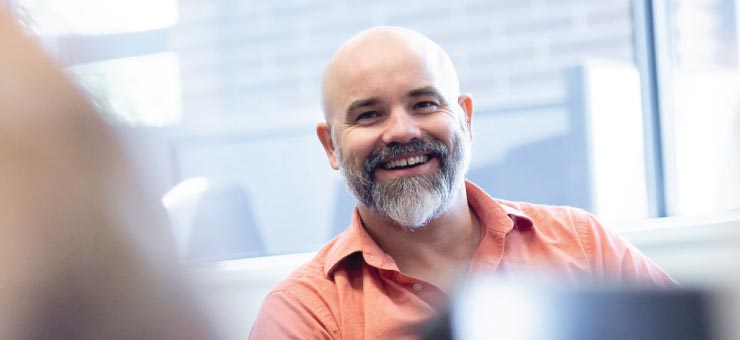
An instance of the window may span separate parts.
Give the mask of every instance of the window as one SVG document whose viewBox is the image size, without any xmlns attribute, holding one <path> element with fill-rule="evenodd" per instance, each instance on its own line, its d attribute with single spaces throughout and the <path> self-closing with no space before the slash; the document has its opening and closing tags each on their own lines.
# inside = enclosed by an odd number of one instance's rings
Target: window
<svg viewBox="0 0 740 340">
<path fill-rule="evenodd" d="M 178 60 L 176 54 L 166 52 L 141 56 L 122 58 L 75 65 L 68 68 L 70 74 L 76 79 L 78 84 L 90 93 L 96 105 L 109 121 L 130 125 L 142 124 L 149 126 L 162 126 L 174 124 L 180 120 L 181 106 Z"/>
<path fill-rule="evenodd" d="M 35 32 L 46 35 L 81 34 L 104 34 L 150 30 L 173 26 L 177 19 L 176 0 L 159 0 L 155 1 L 135 0 L 126 1 L 112 0 L 78 0 L 61 2 L 52 0 L 16 0 L 19 12 L 29 19 L 30 26 Z"/>
<path fill-rule="evenodd" d="M 44 47 L 61 64 L 68 67 L 69 72 L 78 83 L 91 94 L 94 103 L 110 121 L 132 125 L 159 126 L 178 122 L 181 113 L 178 62 L 176 55 L 167 52 L 167 30 L 177 22 L 177 4 L 175 0 L 135 1 L 108 0 L 102 1 L 83 0 L 69 1 L 29 0 L 17 0 L 16 12 L 24 25 L 31 31 L 39 35 Z"/>
<path fill-rule="evenodd" d="M 662 43 L 657 44 L 659 93 L 662 140 L 665 168 L 666 209 L 669 215 L 692 215 L 713 213 L 740 208 L 740 35 L 739 2 L 734 0 L 709 0 L 697 1 L 679 0 L 674 1 L 655 1 L 655 22 L 656 36 Z"/>
</svg>

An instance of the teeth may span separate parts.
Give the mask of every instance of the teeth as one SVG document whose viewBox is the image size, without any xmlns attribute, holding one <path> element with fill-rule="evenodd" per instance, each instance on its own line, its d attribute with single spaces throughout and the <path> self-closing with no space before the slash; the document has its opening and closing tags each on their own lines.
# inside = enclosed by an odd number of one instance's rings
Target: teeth
<svg viewBox="0 0 740 340">
<path fill-rule="evenodd" d="M 424 155 L 419 155 L 421 156 L 416 156 L 403 159 L 396 160 L 385 163 L 383 167 L 386 169 L 393 169 L 393 168 L 424 163 L 428 160 L 428 156 Z"/>
</svg>

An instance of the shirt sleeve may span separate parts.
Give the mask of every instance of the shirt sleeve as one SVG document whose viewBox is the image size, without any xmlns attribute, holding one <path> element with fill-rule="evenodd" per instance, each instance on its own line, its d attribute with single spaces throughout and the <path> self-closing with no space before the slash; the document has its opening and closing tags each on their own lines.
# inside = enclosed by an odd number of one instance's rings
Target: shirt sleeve
<svg viewBox="0 0 740 340">
<path fill-rule="evenodd" d="M 590 257 L 597 280 L 609 283 L 646 285 L 661 287 L 668 287 L 678 285 L 668 274 L 633 245 L 619 235 L 604 228 L 594 216 L 584 211 L 579 211 L 576 219 L 580 236 L 587 253 Z"/>
<path fill-rule="evenodd" d="M 265 299 L 252 328 L 249 339 L 257 340 L 266 339 L 336 339 L 340 338 L 334 319 L 325 303 L 315 294 L 304 294 L 286 290 L 278 290 L 270 293 Z"/>
</svg>

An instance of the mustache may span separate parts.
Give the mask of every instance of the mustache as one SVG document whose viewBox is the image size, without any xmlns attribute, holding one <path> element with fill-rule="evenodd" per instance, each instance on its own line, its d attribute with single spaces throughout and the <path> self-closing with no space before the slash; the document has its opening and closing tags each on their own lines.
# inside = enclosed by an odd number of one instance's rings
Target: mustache
<svg viewBox="0 0 740 340">
<path fill-rule="evenodd" d="M 363 167 L 366 174 L 371 175 L 376 168 L 389 159 L 413 153 L 425 153 L 443 160 L 446 158 L 449 152 L 448 148 L 442 141 L 425 138 L 423 139 L 414 139 L 407 143 L 403 144 L 395 142 L 377 148 L 370 153 L 366 159 Z"/>
</svg>

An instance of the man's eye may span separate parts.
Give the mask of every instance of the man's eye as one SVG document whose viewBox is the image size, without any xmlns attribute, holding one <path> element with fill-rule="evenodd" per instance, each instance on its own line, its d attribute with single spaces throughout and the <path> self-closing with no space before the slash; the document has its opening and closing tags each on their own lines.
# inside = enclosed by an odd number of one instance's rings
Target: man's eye
<svg viewBox="0 0 740 340">
<path fill-rule="evenodd" d="M 375 118 L 379 116 L 379 113 L 376 111 L 371 111 L 363 113 L 359 115 L 358 115 L 356 119 L 358 122 L 361 121 L 369 120 Z"/>
<path fill-rule="evenodd" d="M 439 107 L 439 104 L 436 103 L 431 101 L 424 101 L 422 102 L 416 103 L 413 108 L 416 109 L 435 109 Z"/>
</svg>

